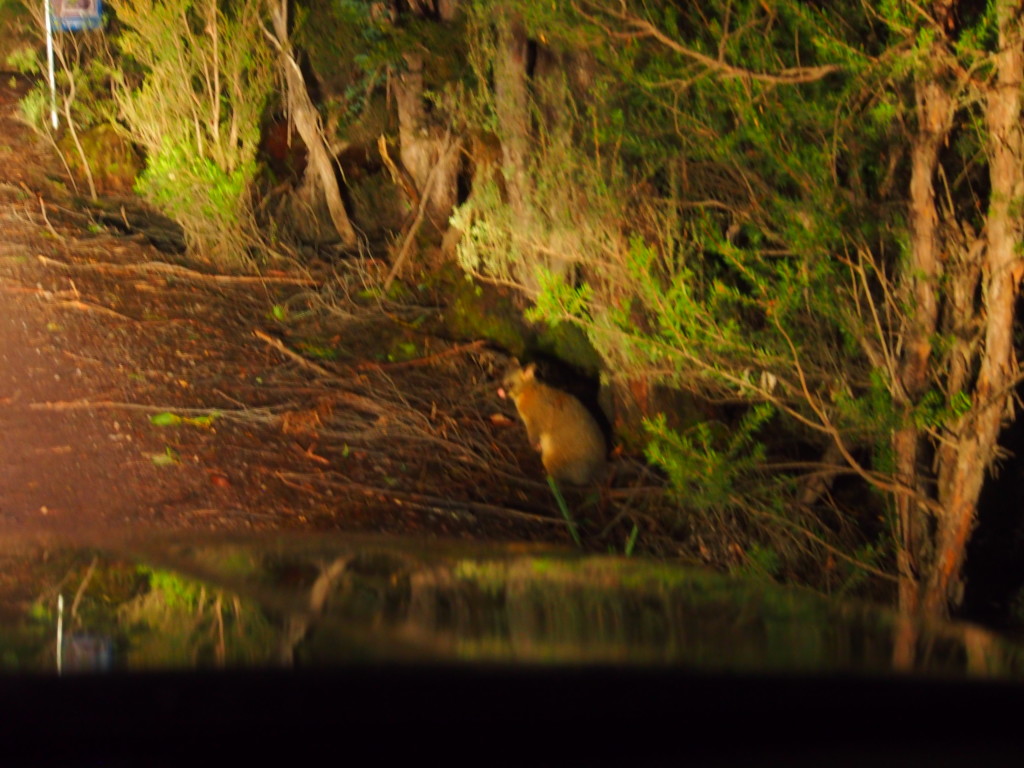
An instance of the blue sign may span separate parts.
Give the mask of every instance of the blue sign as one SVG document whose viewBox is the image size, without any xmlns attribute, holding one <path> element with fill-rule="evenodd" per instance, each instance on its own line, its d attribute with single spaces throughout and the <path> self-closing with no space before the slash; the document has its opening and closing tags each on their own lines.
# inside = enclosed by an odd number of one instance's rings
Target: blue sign
<svg viewBox="0 0 1024 768">
<path fill-rule="evenodd" d="M 99 28 L 102 23 L 102 0 L 50 0 L 55 28 L 64 31 L 74 31 Z"/>
</svg>

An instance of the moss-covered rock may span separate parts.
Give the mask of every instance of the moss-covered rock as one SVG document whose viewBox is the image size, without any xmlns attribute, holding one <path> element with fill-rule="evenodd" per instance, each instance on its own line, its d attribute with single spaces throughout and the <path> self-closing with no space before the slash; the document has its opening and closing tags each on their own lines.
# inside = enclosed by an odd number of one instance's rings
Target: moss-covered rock
<svg viewBox="0 0 1024 768">
<path fill-rule="evenodd" d="M 443 315 L 443 325 L 453 337 L 465 339 L 484 339 L 518 357 L 522 357 L 534 342 L 534 335 L 513 300 L 511 292 L 506 289 L 482 283 L 465 274 L 456 264 L 449 262 L 426 278 L 427 288 L 440 296 L 446 305 Z"/>
<path fill-rule="evenodd" d="M 527 321 L 524 316 L 525 307 L 521 295 L 509 288 L 494 285 L 471 278 L 455 263 L 449 261 L 424 278 L 425 286 L 446 304 L 442 322 L 449 334 L 462 340 L 485 339 L 520 359 L 541 355 L 557 359 L 590 376 L 597 376 L 601 369 L 601 360 L 584 333 L 572 324 L 564 323 L 553 326 Z"/>
</svg>

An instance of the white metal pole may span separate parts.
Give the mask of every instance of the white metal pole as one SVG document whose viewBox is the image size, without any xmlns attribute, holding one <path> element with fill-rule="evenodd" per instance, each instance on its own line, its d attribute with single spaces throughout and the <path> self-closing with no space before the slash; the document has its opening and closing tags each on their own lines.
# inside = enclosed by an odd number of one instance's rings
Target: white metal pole
<svg viewBox="0 0 1024 768">
<path fill-rule="evenodd" d="M 51 96 L 51 121 L 54 131 L 58 126 L 58 119 L 56 107 L 56 96 L 54 60 L 53 33 L 51 15 L 51 0 L 45 0 L 44 5 L 45 27 L 47 49 L 48 71 L 49 81 Z"/>
<path fill-rule="evenodd" d="M 63 614 L 64 606 L 63 595 L 59 593 L 58 598 L 57 640 L 56 645 L 56 663 L 58 675 L 62 674 L 63 629 Z"/>
</svg>

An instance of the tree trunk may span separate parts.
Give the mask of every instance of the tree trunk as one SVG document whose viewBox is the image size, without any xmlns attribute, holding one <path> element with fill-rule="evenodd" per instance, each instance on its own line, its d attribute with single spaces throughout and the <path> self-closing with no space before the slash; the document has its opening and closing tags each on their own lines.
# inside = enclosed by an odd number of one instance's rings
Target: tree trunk
<svg viewBox="0 0 1024 768">
<path fill-rule="evenodd" d="M 995 60 L 996 83 L 985 96 L 985 120 L 988 133 L 990 186 L 983 293 L 985 308 L 984 348 L 973 395 L 974 409 L 961 425 L 954 465 L 951 469 L 947 487 L 940 487 L 941 514 L 937 522 L 935 559 L 922 595 L 922 609 L 929 615 L 943 615 L 959 598 L 960 575 L 968 539 L 976 519 L 977 504 L 986 472 L 994 455 L 1002 421 L 1009 408 L 1018 370 L 1013 343 L 1014 310 L 1022 273 L 1020 203 L 1024 187 L 1024 135 L 1021 128 L 1022 86 L 1024 79 L 1024 42 L 1021 14 L 1024 1 L 998 3 L 999 42 Z"/>
<path fill-rule="evenodd" d="M 531 159 L 538 164 L 548 162 L 548 157 L 536 147 L 544 139 L 544 134 L 565 138 L 567 127 L 560 123 L 569 107 L 560 72 L 557 83 L 553 72 L 539 72 L 539 79 L 531 83 L 528 69 L 529 41 L 523 28 L 508 10 L 497 10 L 497 53 L 494 65 L 494 99 L 502 152 L 502 173 L 508 206 L 520 232 L 527 233 L 523 239 L 528 240 L 548 228 L 551 211 L 539 211 L 537 206 L 528 203 L 533 190 Z M 574 264 L 557 252 L 557 248 L 546 253 L 535 252 L 528 258 L 513 266 L 516 278 L 528 296 L 539 292 L 538 266 L 564 277 L 570 274 Z M 542 51 L 538 54 L 547 58 L 546 65 L 554 68 L 554 54 Z M 547 119 L 546 125 L 535 129 L 536 121 Z"/>
<path fill-rule="evenodd" d="M 502 168 L 509 206 L 517 217 L 525 216 L 525 197 L 528 184 L 527 177 L 527 160 L 530 151 L 529 106 L 527 71 L 528 44 L 524 32 L 506 15 L 499 22 L 497 59 L 494 63 L 494 84 L 496 117 L 501 129 Z"/>
<path fill-rule="evenodd" d="M 457 202 L 458 176 L 460 169 L 460 151 L 450 151 L 452 139 L 441 127 L 432 123 L 426 113 L 424 98 L 423 55 L 416 51 L 404 54 L 406 69 L 395 81 L 395 94 L 399 125 L 399 153 L 403 166 L 413 179 L 421 197 L 426 196 L 425 216 L 441 231 L 446 230 L 448 219 Z M 412 11 L 421 15 L 435 15 L 441 24 L 452 22 L 456 12 L 457 0 L 418 0 L 409 4 Z"/>
<path fill-rule="evenodd" d="M 904 353 L 900 363 L 899 398 L 908 412 L 903 425 L 894 434 L 893 443 L 897 481 L 908 491 L 897 496 L 895 501 L 899 526 L 900 548 L 898 552 L 899 606 L 903 612 L 916 612 L 918 605 L 918 578 L 925 564 L 921 562 L 924 539 L 922 532 L 923 517 L 927 514 L 917 493 L 920 486 L 918 475 L 921 460 L 922 434 L 911 417 L 909 411 L 928 388 L 933 338 L 937 329 L 940 283 L 942 270 L 938 212 L 934 192 L 934 182 L 939 150 L 947 138 L 953 113 L 953 98 L 932 73 L 925 73 L 914 83 L 918 127 L 911 153 L 910 207 L 909 216 L 911 246 L 905 271 L 908 277 L 911 313 L 904 334 Z"/>
<path fill-rule="evenodd" d="M 314 174 L 324 192 L 329 213 L 333 224 L 345 247 L 352 248 L 357 245 L 357 236 L 344 207 L 335 173 L 333 158 L 328 149 L 318 113 L 310 98 L 300 69 L 291 52 L 288 34 L 287 11 L 287 0 L 282 0 L 270 9 L 275 36 L 271 38 L 278 50 L 285 79 L 288 113 L 308 151 L 307 175 Z"/>
<path fill-rule="evenodd" d="M 426 217 L 443 231 L 457 201 L 457 180 L 459 169 L 459 152 L 448 152 L 450 141 L 439 128 L 429 122 L 424 105 L 423 56 L 418 53 L 407 53 L 404 57 L 407 69 L 397 78 L 394 88 L 399 125 L 399 155 L 403 166 L 413 179 L 421 197 L 426 196 Z M 427 183 L 433 172 L 433 180 L 428 191 Z"/>
<path fill-rule="evenodd" d="M 418 191 L 422 194 L 424 183 L 431 167 L 431 161 L 429 144 L 426 140 L 426 119 L 423 101 L 423 56 L 418 53 L 408 53 L 403 56 L 405 63 L 405 70 L 399 74 L 394 84 L 394 89 L 399 125 L 399 154 L 402 164 L 411 176 L 416 184 Z"/>
</svg>

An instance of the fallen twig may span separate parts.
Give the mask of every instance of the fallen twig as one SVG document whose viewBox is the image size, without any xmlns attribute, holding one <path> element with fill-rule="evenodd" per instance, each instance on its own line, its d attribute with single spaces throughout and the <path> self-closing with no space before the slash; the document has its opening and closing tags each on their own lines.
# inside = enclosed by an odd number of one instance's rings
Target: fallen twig
<svg viewBox="0 0 1024 768">
<path fill-rule="evenodd" d="M 377 143 L 378 151 L 395 184 L 402 187 L 414 207 L 419 207 L 421 196 L 407 170 L 398 166 L 390 156 L 387 149 L 387 143 L 385 135 L 381 133 Z"/>
<path fill-rule="evenodd" d="M 43 295 L 52 293 L 40 288 L 26 286 L 19 282 L 13 281 L 9 278 L 4 278 L 4 282 L 16 282 L 16 285 L 0 285 L 0 289 L 5 293 L 12 294 L 24 294 Z"/>
<path fill-rule="evenodd" d="M 387 293 L 402 267 L 409 253 L 412 244 L 424 219 L 426 206 L 431 196 L 433 184 L 439 168 L 447 164 L 447 157 L 457 143 L 451 140 L 449 131 L 445 137 L 442 150 L 437 162 L 431 169 L 426 179 L 415 217 L 397 255 L 390 271 L 383 284 L 383 292 Z"/>
<path fill-rule="evenodd" d="M 328 370 L 309 360 L 287 347 L 284 343 L 277 339 L 272 337 L 258 329 L 254 329 L 253 333 L 258 338 L 277 350 L 287 357 L 298 363 L 303 367 L 308 369 L 324 377 L 331 378 L 336 378 L 337 374 Z"/>
<path fill-rule="evenodd" d="M 74 401 L 57 401 L 33 402 L 28 404 L 29 410 L 54 411 L 104 409 L 146 412 L 170 412 L 183 416 L 212 416 L 239 421 L 252 421 L 266 423 L 274 423 L 282 418 L 266 407 L 235 410 L 216 408 L 192 408 L 169 405 L 151 405 L 113 401 L 72 400 Z"/>
<path fill-rule="evenodd" d="M 321 484 L 335 489 L 346 489 L 356 491 L 366 495 L 393 499 L 399 502 L 440 510 L 481 513 L 508 517 L 546 525 L 565 527 L 567 522 L 562 519 L 537 515 L 514 509 L 479 502 L 456 500 L 422 494 L 372 486 L 352 481 L 339 482 L 320 475 L 313 476 L 290 472 L 278 472 L 273 473 L 282 480 L 304 481 Z"/>
<path fill-rule="evenodd" d="M 487 342 L 483 340 L 454 346 L 444 351 L 423 357 L 405 361 L 386 363 L 381 363 L 365 361 L 356 366 L 357 370 L 390 370 L 402 367 L 409 367 L 429 364 L 439 359 L 464 352 L 482 348 Z"/>
<path fill-rule="evenodd" d="M 99 559 L 95 556 L 90 563 L 76 592 L 70 610 L 69 615 L 73 621 L 77 617 L 77 611 L 85 591 L 93 575 Z"/>
<path fill-rule="evenodd" d="M 51 224 L 46 213 L 45 203 L 42 197 L 38 196 L 41 211 L 43 220 L 47 228 L 55 237 L 63 242 L 66 238 L 58 233 Z"/>
<path fill-rule="evenodd" d="M 296 443 L 294 445 L 297 451 L 303 456 L 320 464 L 330 466 L 330 460 L 324 457 L 319 455 L 314 452 L 315 445 L 312 445 L 308 448 L 302 448 L 300 444 Z"/>
<path fill-rule="evenodd" d="M 162 262 L 147 262 L 139 264 L 116 264 L 108 262 L 84 264 L 72 263 L 50 258 L 39 254 L 37 258 L 42 264 L 70 269 L 101 271 L 115 273 L 125 273 L 148 272 L 169 275 L 183 279 L 238 284 L 264 284 L 268 283 L 302 285 L 316 285 L 316 281 L 310 278 L 262 275 L 256 276 L 213 274 L 204 273 L 183 267 Z"/>
<path fill-rule="evenodd" d="M 96 312 L 101 314 L 111 316 L 123 320 L 134 322 L 138 322 L 133 318 L 100 305 L 82 301 L 77 300 L 58 300 L 56 305 L 69 308 Z"/>
</svg>

